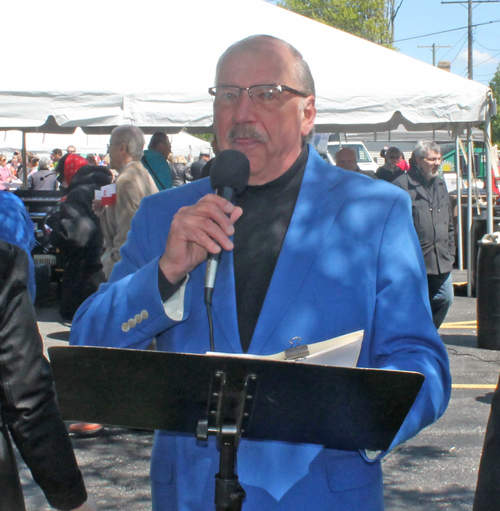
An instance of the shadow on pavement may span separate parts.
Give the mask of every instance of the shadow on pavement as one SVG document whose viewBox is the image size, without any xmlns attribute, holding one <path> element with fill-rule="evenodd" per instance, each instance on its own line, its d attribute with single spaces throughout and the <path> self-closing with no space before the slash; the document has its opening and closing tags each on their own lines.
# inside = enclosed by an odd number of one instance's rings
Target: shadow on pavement
<svg viewBox="0 0 500 511">
<path fill-rule="evenodd" d="M 475 491 L 455 483 L 447 484 L 443 481 L 434 482 L 439 489 L 426 490 L 418 487 L 417 478 L 412 483 L 412 475 L 421 470 L 423 465 L 432 463 L 432 460 L 443 460 L 447 458 L 452 463 L 456 461 L 457 455 L 448 449 L 444 449 L 436 446 L 416 446 L 406 445 L 396 453 L 397 459 L 392 459 L 391 455 L 386 460 L 391 466 L 390 470 L 385 471 L 384 501 L 387 510 L 397 510 L 408 509 L 414 511 L 424 511 L 444 509 L 458 511 L 471 509 L 471 505 Z M 404 480 L 408 481 L 413 488 L 406 485 L 401 485 L 396 482 Z"/>
<path fill-rule="evenodd" d="M 465 347 L 473 348 L 477 348 L 477 335 L 466 335 L 448 334 L 444 334 L 440 333 L 440 337 L 445 345 L 451 345 Z"/>
</svg>

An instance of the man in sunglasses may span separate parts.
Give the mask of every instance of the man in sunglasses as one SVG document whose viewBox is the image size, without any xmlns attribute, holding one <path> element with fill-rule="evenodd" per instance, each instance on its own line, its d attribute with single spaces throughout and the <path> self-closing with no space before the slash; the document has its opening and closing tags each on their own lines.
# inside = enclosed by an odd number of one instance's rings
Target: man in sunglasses
<svg viewBox="0 0 500 511">
<path fill-rule="evenodd" d="M 214 193 L 207 178 L 145 199 L 133 220 L 132 228 L 108 283 L 84 304 L 73 319 L 72 344 L 145 348 L 155 335 L 158 350 L 204 354 L 209 348 L 209 329 L 203 297 L 207 253 L 223 250 L 213 298 L 213 325 L 216 351 L 265 355 L 285 350 L 296 335 L 307 345 L 364 328 L 365 334 L 358 366 L 422 371 L 426 377 L 419 396 L 392 445 L 402 443 L 444 413 L 451 391 L 447 354 L 432 322 L 426 292 L 425 271 L 418 241 L 413 227 L 408 196 L 399 189 L 327 164 L 307 142 L 313 130 L 316 112 L 314 83 L 308 66 L 299 52 L 284 41 L 268 36 L 253 36 L 230 46 L 218 61 L 215 84 L 209 91 L 214 98 L 214 129 L 221 151 L 232 149 L 243 152 L 250 160 L 250 181 L 234 205 Z M 242 438 L 238 447 L 238 476 L 246 492 L 245 510 L 383 510 L 381 453 L 336 451 L 316 445 L 252 441 Z M 198 446 L 194 436 L 157 431 L 151 463 L 153 510 L 174 509 L 213 510 L 215 474 L 218 470 L 219 454 L 214 436 Z"/>
</svg>

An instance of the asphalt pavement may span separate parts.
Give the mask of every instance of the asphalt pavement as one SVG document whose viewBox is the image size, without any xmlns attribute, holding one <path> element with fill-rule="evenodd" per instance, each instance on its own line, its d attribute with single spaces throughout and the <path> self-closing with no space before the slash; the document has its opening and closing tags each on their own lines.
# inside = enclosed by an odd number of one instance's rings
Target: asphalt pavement
<svg viewBox="0 0 500 511">
<path fill-rule="evenodd" d="M 476 485 L 477 472 L 492 395 L 498 379 L 500 367 L 500 351 L 477 349 L 476 299 L 455 295 L 455 301 L 439 333 L 448 350 L 453 380 L 453 389 L 450 404 L 444 416 L 396 451 L 389 454 L 383 462 L 386 510 L 391 511 L 406 509 L 414 511 L 449 510 L 470 510 Z M 100 510 L 127 511 L 151 510 L 148 471 L 153 436 L 151 432 L 107 427 L 98 436 L 87 438 L 72 437 L 74 448 L 90 494 Z M 36 309 L 45 348 L 54 345 L 67 345 L 70 325 L 61 321 L 55 301 L 41 304 Z M 28 511 L 50 511 L 42 493 L 35 484 L 23 463 L 19 460 Z"/>
</svg>

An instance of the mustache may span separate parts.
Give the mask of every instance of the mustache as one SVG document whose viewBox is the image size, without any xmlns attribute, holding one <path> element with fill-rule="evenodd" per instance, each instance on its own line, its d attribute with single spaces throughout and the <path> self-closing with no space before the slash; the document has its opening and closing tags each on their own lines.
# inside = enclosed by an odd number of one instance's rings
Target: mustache
<svg viewBox="0 0 500 511">
<path fill-rule="evenodd" d="M 257 142 L 263 143 L 267 142 L 267 138 L 259 132 L 255 127 L 251 125 L 242 124 L 240 125 L 236 125 L 231 128 L 227 137 L 230 142 L 233 142 L 237 139 L 242 138 L 251 139 Z"/>
</svg>

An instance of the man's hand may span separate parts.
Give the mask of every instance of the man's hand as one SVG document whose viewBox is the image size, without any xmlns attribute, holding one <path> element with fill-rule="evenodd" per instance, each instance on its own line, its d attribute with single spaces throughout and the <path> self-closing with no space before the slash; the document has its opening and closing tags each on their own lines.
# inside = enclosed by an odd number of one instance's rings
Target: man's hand
<svg viewBox="0 0 500 511">
<path fill-rule="evenodd" d="M 168 280 L 174 285 L 181 281 L 190 271 L 206 260 L 208 253 L 218 253 L 221 249 L 232 250 L 234 245 L 229 238 L 234 232 L 234 224 L 241 215 L 243 210 L 221 197 L 212 194 L 204 196 L 196 205 L 181 208 L 174 217 L 167 240 L 165 252 L 160 260 L 160 268 Z"/>
</svg>

